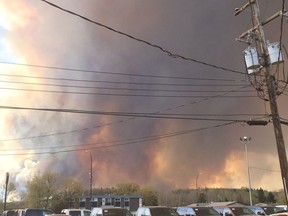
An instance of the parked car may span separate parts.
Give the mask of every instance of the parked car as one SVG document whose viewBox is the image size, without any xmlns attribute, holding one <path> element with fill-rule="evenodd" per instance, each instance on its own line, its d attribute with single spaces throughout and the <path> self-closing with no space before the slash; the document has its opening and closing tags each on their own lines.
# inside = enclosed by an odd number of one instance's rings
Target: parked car
<svg viewBox="0 0 288 216">
<path fill-rule="evenodd" d="M 172 208 L 164 206 L 146 206 L 144 207 L 139 207 L 136 212 L 135 215 L 136 216 L 179 216 L 179 214 Z"/>
<path fill-rule="evenodd" d="M 7 210 L 3 212 L 2 216 L 16 216 L 16 210 Z"/>
<path fill-rule="evenodd" d="M 61 214 L 54 213 L 56 214 L 48 214 L 45 216 L 65 216 L 67 214 L 59 213 Z"/>
<path fill-rule="evenodd" d="M 287 206 L 288 205 L 276 205 L 276 207 L 280 208 L 284 211 L 288 211 Z"/>
<path fill-rule="evenodd" d="M 285 210 L 281 210 L 283 211 L 273 214 L 269 215 L 271 216 L 288 216 L 288 212 Z"/>
<path fill-rule="evenodd" d="M 255 214 L 260 215 L 267 215 L 265 216 L 281 212 L 282 210 L 281 208 L 274 206 L 248 206 L 248 208 L 250 208 Z"/>
<path fill-rule="evenodd" d="M 16 214 L 16 216 L 45 216 L 49 214 L 53 214 L 54 212 L 52 210 L 46 209 L 26 208 L 28 209 L 17 209 L 15 210 Z"/>
<path fill-rule="evenodd" d="M 90 216 L 91 210 L 85 209 L 64 209 L 60 212 L 63 214 L 69 215 L 72 216 Z"/>
<path fill-rule="evenodd" d="M 245 215 L 254 216 L 258 215 L 256 214 L 250 209 L 246 206 L 234 206 L 236 207 L 230 206 L 227 206 L 223 207 L 213 207 L 217 212 L 224 216 L 241 216 Z"/>
<path fill-rule="evenodd" d="M 111 206 L 104 206 L 100 207 L 97 207 L 92 209 L 91 214 L 91 216 L 132 216 L 131 212 L 128 210 L 124 208 Z"/>
<path fill-rule="evenodd" d="M 220 216 L 220 214 L 212 207 L 200 207 L 182 206 L 177 208 L 177 211 L 180 216 Z"/>
</svg>

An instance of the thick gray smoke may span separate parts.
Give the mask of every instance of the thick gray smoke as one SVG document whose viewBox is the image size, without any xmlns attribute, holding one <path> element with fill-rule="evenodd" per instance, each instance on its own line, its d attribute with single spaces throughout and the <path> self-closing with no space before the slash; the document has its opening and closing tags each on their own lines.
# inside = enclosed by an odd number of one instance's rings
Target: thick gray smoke
<svg viewBox="0 0 288 216">
<path fill-rule="evenodd" d="M 108 73 L 98 73 L 8 65 L 2 65 L 6 73 L 38 77 L 34 79 L 30 78 L 17 78 L 17 81 L 34 82 L 45 84 L 70 85 L 75 87 L 64 87 L 11 84 L 6 86 L 15 88 L 45 90 L 50 92 L 5 91 L 5 98 L 0 105 L 61 109 L 93 110 L 110 112 L 151 113 L 206 114 L 197 118 L 247 119 L 254 115 L 244 117 L 239 114 L 269 114 L 269 104 L 256 97 L 238 97 L 242 96 L 256 96 L 255 90 L 251 87 L 242 89 L 240 93 L 229 93 L 222 97 L 209 98 L 250 84 L 244 75 L 218 69 L 178 58 L 172 58 L 161 50 L 106 29 L 52 7 L 41 1 L 24 2 L 20 0 L 15 1 L 1 6 L 7 15 L 3 19 L 10 21 L 10 26 L 2 24 L 5 40 L 11 53 L 0 61 L 100 71 Z M 90 161 L 89 150 L 93 157 L 94 187 L 112 186 L 121 182 L 133 181 L 142 185 L 190 188 L 195 188 L 195 178 L 199 179 L 198 187 L 239 187 L 246 186 L 246 166 L 243 143 L 238 139 L 243 136 L 251 136 L 252 140 L 249 144 L 252 186 L 270 189 L 276 189 L 281 187 L 280 173 L 266 170 L 279 170 L 275 140 L 272 126 L 260 127 L 251 127 L 239 123 L 218 127 L 223 121 L 185 120 L 146 118 L 139 118 L 71 113 L 5 110 L 5 126 L 2 136 L 8 139 L 19 138 L 2 146 L 3 150 L 13 148 L 15 155 L 9 156 L 9 160 L 15 160 L 19 164 L 13 165 L 15 176 L 19 176 L 26 160 L 36 161 L 38 172 L 49 170 L 61 173 L 65 176 L 79 177 L 88 187 Z M 234 41 L 236 37 L 251 27 L 251 18 L 249 10 L 234 18 L 234 8 L 242 6 L 246 1 L 217 0 L 209 1 L 181 1 L 159 0 L 133 1 L 129 0 L 115 1 L 78 1 L 66 0 L 61 2 L 51 1 L 62 7 L 135 37 L 160 46 L 172 53 L 231 69 L 245 72 L 242 52 L 247 45 Z M 281 1 L 260 2 L 263 16 L 268 16 L 281 9 Z M 280 19 L 265 28 L 270 41 L 279 41 L 280 33 Z M 147 141 L 135 142 L 135 138 L 151 138 L 156 135 L 173 133 L 188 130 L 196 130 L 188 134 Z M 40 79 L 40 76 L 79 80 L 108 81 L 100 83 Z M 97 92 L 111 95 L 93 95 L 58 93 L 51 93 L 51 91 Z M 285 118 L 286 95 L 278 98 L 281 115 Z M 20 148 L 32 149 L 29 155 L 16 156 Z M 97 149 L 98 146 L 120 144 L 113 141 L 122 141 L 125 145 Z M 76 144 L 89 151 L 68 151 L 76 148 Z M 130 82 L 139 84 L 114 84 L 110 82 Z M 111 73 L 145 75 L 147 76 L 117 75 Z M 284 24 L 283 35 L 287 34 L 287 24 Z M 100 87 L 103 89 L 91 90 L 86 87 Z M 51 152 L 51 154 L 33 154 L 40 152 Z M 283 37 L 283 44 L 287 43 L 287 37 Z M 196 98 L 191 96 L 208 96 L 203 98 Z M 146 96 L 124 96 L 129 94 Z M 178 92 L 192 90 L 199 92 Z M 127 88 L 120 91 L 114 88 Z M 28 181 L 22 176 L 23 183 Z M 152 83 L 167 84 L 161 86 Z M 75 88 L 80 85 L 87 88 Z M 196 81 L 190 78 L 201 78 Z M 142 86 L 138 83 L 149 83 Z"/>
</svg>

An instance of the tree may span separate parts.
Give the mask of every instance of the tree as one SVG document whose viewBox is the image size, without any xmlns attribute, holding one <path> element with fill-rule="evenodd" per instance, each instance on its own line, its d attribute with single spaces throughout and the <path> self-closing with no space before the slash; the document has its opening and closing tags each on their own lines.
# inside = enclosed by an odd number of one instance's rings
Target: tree
<svg viewBox="0 0 288 216">
<path fill-rule="evenodd" d="M 204 193 L 200 193 L 197 199 L 197 203 L 206 203 L 207 201 L 206 194 Z"/>
<path fill-rule="evenodd" d="M 257 190 L 258 194 L 258 202 L 263 203 L 264 203 L 266 202 L 266 198 L 264 192 L 262 188 L 258 189 L 260 190 Z"/>
<path fill-rule="evenodd" d="M 274 194 L 271 192 L 269 192 L 267 196 L 267 202 L 270 203 L 276 203 L 276 200 Z"/>
<path fill-rule="evenodd" d="M 137 194 L 139 195 L 143 195 L 143 204 L 147 206 L 150 205 L 158 205 L 158 196 L 156 192 L 149 188 L 145 188 L 141 189 L 139 185 L 134 183 L 121 183 L 116 186 L 117 189 L 116 192 L 119 195 L 133 195 Z"/>
<path fill-rule="evenodd" d="M 124 194 L 131 195 L 139 193 L 140 187 L 138 184 L 132 183 L 121 183 L 116 186 L 117 188 L 117 194 L 122 195 L 126 195 Z"/>
<path fill-rule="evenodd" d="M 27 207 L 34 208 L 46 208 L 51 207 L 49 201 L 55 196 L 56 192 L 56 184 L 57 174 L 55 173 L 47 172 L 42 175 L 36 176 L 35 175 L 33 179 L 27 183 L 27 193 L 25 201 L 27 206 Z"/>
<path fill-rule="evenodd" d="M 237 197 L 236 201 L 242 203 L 244 203 L 243 198 L 243 196 L 239 193 L 238 195 L 237 193 Z"/>
<path fill-rule="evenodd" d="M 69 178 L 65 180 L 61 188 L 62 188 L 62 192 L 64 200 L 69 201 L 74 201 L 74 205 L 72 207 L 70 203 L 69 202 L 69 206 L 66 207 L 72 208 L 70 207 L 78 208 L 79 206 L 79 199 L 83 193 L 84 191 L 84 187 L 82 183 L 77 179 L 73 178 Z M 78 205 L 75 205 L 76 204 Z"/>
<path fill-rule="evenodd" d="M 157 206 L 158 204 L 158 197 L 156 192 L 148 188 L 144 188 L 140 190 L 140 194 L 143 195 L 144 201 L 143 199 L 143 204 L 146 206 Z"/>
<path fill-rule="evenodd" d="M 68 208 L 79 208 L 80 198 L 83 195 L 84 191 L 84 187 L 83 185 L 78 179 L 70 177 L 70 178 L 65 179 L 63 183 L 61 185 L 59 190 L 57 194 L 54 198 L 52 204 L 53 209 L 55 212 L 59 212 L 63 209 Z"/>
</svg>

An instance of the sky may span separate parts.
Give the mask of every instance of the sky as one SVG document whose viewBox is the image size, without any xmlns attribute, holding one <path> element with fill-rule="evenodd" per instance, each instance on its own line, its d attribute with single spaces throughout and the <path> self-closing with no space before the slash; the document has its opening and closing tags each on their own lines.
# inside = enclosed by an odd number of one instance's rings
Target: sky
<svg viewBox="0 0 288 216">
<path fill-rule="evenodd" d="M 252 188 L 261 188 L 269 190 L 283 189 L 273 126 L 249 126 L 241 121 L 267 116 L 270 112 L 269 103 L 259 98 L 246 73 L 243 52 L 248 45 L 235 40 L 238 36 L 252 27 L 250 8 L 234 17 L 234 9 L 245 4 L 243 0 L 180 1 L 164 0 L 78 1 L 74 0 L 50 1 L 67 10 L 82 16 L 76 16 L 39 0 L 0 0 L 0 106 L 1 110 L 0 181 L 5 183 L 5 174 L 9 171 L 10 181 L 14 182 L 19 193 L 25 192 L 27 182 L 34 176 L 49 171 L 60 173 L 64 177 L 77 177 L 88 189 L 91 158 L 93 169 L 93 187 L 110 187 L 122 182 L 133 182 L 140 185 L 163 189 L 218 187 L 233 188 L 248 187 L 247 166 L 249 170 Z M 279 17 L 264 27 L 266 39 L 272 42 L 280 42 L 281 19 Z M 261 16 L 264 20 L 281 9 L 281 0 L 260 1 Z M 285 92 L 277 98 L 280 116 L 287 119 L 287 96 Z M 272 68 L 280 81 L 287 72 L 287 61 L 278 68 Z M 284 18 L 282 30 L 282 45 L 287 45 L 287 23 Z M 239 138 L 246 136 L 252 139 L 247 143 L 248 161 L 247 165 L 244 144 Z M 287 144 L 287 126 L 283 125 L 284 140 Z M 282 53 L 287 60 L 287 52 Z"/>
</svg>

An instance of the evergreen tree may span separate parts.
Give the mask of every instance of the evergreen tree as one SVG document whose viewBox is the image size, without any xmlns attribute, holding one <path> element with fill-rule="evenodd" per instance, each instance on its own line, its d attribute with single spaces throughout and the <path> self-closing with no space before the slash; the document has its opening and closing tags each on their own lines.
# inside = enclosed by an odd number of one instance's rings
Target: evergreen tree
<svg viewBox="0 0 288 216">
<path fill-rule="evenodd" d="M 264 192 L 262 188 L 261 187 L 258 191 L 257 189 L 258 197 L 257 195 L 258 199 L 258 202 L 261 203 L 265 203 L 266 202 L 266 198 Z"/>
<path fill-rule="evenodd" d="M 200 193 L 197 199 L 197 203 L 206 203 L 207 202 L 207 198 L 205 193 Z"/>
<path fill-rule="evenodd" d="M 276 200 L 274 194 L 271 192 L 269 192 L 267 196 L 267 202 L 270 203 L 276 203 Z"/>
</svg>

